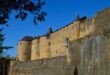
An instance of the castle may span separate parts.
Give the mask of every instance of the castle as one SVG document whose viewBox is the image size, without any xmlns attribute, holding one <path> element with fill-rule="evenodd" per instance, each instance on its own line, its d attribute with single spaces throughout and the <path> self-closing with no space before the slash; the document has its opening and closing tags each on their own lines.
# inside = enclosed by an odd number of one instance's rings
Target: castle
<svg viewBox="0 0 110 75">
<path fill-rule="evenodd" d="M 34 60 L 40 59 L 49 58 L 60 56 L 64 56 L 67 55 L 68 51 L 67 52 L 67 48 L 65 44 L 65 40 L 68 39 L 70 41 L 74 41 L 78 39 L 82 38 L 89 35 L 90 33 L 91 35 L 94 31 L 93 19 L 89 18 L 91 19 L 82 18 L 82 22 L 81 22 L 78 20 L 77 20 L 74 22 L 68 25 L 63 28 L 59 29 L 54 32 L 53 33 L 51 28 L 48 29 L 48 33 L 44 35 L 39 37 L 39 36 L 34 38 L 27 36 L 26 36 L 19 42 L 18 47 L 18 59 L 19 61 Z"/>
<path fill-rule="evenodd" d="M 67 25 L 66 26 L 55 31 L 54 30 L 53 32 L 51 27 L 49 27 L 47 34 L 40 36 L 35 37 L 27 36 L 20 40 L 17 47 L 17 54 L 16 63 L 15 61 L 11 64 L 11 68 L 10 75 L 110 75 L 110 38 L 109 40 L 110 36 L 110 7 L 108 8 L 103 10 L 97 13 L 94 18 L 88 18 L 84 17 L 80 18 L 81 17 L 77 16 L 77 19 L 73 22 Z M 55 71 L 52 71 L 48 68 L 51 68 L 54 67 L 53 70 Z"/>
</svg>

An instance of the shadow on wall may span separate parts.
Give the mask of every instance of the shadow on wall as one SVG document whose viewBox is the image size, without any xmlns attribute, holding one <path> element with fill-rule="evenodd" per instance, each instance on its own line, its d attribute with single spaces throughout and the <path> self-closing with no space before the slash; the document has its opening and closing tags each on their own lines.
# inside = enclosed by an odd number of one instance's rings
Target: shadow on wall
<svg viewBox="0 0 110 75">
<path fill-rule="evenodd" d="M 78 71 L 77 66 L 75 66 L 74 73 L 74 75 L 78 75 Z"/>
</svg>

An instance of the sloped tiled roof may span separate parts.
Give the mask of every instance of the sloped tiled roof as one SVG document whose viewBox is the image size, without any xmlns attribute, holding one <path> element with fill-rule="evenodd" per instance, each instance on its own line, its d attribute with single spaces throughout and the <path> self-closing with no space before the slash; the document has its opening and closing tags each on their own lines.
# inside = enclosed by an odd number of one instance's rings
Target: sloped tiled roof
<svg viewBox="0 0 110 75">
<path fill-rule="evenodd" d="M 33 39 L 33 37 L 31 36 L 25 36 L 20 40 L 23 41 L 32 41 Z"/>
</svg>

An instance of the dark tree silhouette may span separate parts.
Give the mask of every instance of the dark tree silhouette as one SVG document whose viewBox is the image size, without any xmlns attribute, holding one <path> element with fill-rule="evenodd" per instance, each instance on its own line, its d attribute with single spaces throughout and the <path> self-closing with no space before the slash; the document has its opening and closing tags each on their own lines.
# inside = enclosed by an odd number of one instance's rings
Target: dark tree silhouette
<svg viewBox="0 0 110 75">
<path fill-rule="evenodd" d="M 3 28 L 1 28 L 0 31 L 0 58 L 2 55 L 3 50 L 7 50 L 13 47 L 10 46 L 3 46 L 4 38 L 5 40 L 3 32 Z"/>
<path fill-rule="evenodd" d="M 18 12 L 18 15 L 17 13 L 15 17 L 17 18 L 21 18 L 21 20 L 25 20 L 25 19 L 27 16 L 28 15 L 27 12 L 29 12 L 33 14 L 34 14 L 34 20 L 33 18 L 34 23 L 37 23 L 37 21 L 44 21 L 45 20 L 44 16 L 45 18 L 46 14 L 45 12 L 41 10 L 42 6 L 46 3 L 41 0 L 34 0 L 37 2 L 33 2 L 33 0 L 0 0 L 0 24 L 4 24 L 7 23 L 8 19 L 9 19 L 9 15 L 12 11 L 13 10 L 14 10 Z"/>
<path fill-rule="evenodd" d="M 3 42 L 5 38 L 4 39 L 4 35 L 2 31 L 3 31 L 3 26 L 6 26 L 8 22 L 8 20 L 10 17 L 9 18 L 10 13 L 14 12 L 12 11 L 17 11 L 17 14 L 15 16 L 16 19 L 20 19 L 19 18 L 22 20 L 25 20 L 28 14 L 28 12 L 29 12 L 34 15 L 33 19 L 33 23 L 37 24 L 39 20 L 40 21 L 44 21 L 45 20 L 46 12 L 45 13 L 42 9 L 42 6 L 46 3 L 44 1 L 40 0 L 0 0 L 0 53 L 2 53 L 4 49 L 8 49 L 12 47 L 9 47 L 3 46 Z"/>
</svg>

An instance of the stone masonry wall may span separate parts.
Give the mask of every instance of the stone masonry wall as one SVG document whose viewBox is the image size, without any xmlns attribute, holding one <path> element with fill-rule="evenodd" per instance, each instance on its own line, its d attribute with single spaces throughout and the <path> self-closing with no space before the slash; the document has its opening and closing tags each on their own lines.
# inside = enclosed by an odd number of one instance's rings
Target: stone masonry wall
<svg viewBox="0 0 110 75">
<path fill-rule="evenodd" d="M 35 60 L 40 59 L 40 51 L 39 47 L 40 49 L 39 44 L 39 39 L 36 39 L 32 41 L 31 52 L 31 60 Z"/>
<path fill-rule="evenodd" d="M 110 60 L 108 55 L 110 54 L 110 50 L 108 53 L 106 51 L 109 49 L 110 45 L 110 40 L 106 38 L 102 35 L 100 33 L 100 35 L 88 37 L 86 37 L 82 39 L 75 41 L 71 42 L 69 51 L 70 57 L 71 63 L 70 61 L 71 66 L 69 68 L 69 73 L 70 71 L 69 75 L 73 75 L 72 74 L 74 71 L 74 65 L 77 69 L 78 73 L 78 75 L 109 75 L 110 73 Z"/>
<path fill-rule="evenodd" d="M 40 37 L 39 42 L 39 44 L 35 46 L 37 47 L 33 47 L 35 48 L 30 51 L 35 51 L 40 53 L 36 53 L 36 54 L 37 55 L 32 55 L 31 53 L 31 57 L 33 58 L 30 58 L 35 60 L 38 59 L 38 58 L 33 56 L 38 56 L 37 54 L 39 54 L 39 58 L 39 59 L 48 58 L 59 56 L 65 56 L 67 53 L 67 49 L 65 45 L 65 39 L 67 38 L 71 41 L 76 40 L 80 38 L 82 38 L 90 34 L 90 33 L 94 33 L 93 32 L 94 27 L 93 29 L 92 19 L 86 19 L 82 21 L 76 21 L 73 23 L 72 23 L 65 27 L 56 31 L 49 35 L 51 36 L 48 38 L 46 36 Z M 32 48 L 34 44 L 35 43 L 38 41 L 32 43 Z M 34 39 L 37 40 L 39 39 Z M 30 52 L 33 53 L 35 52 Z M 36 59 L 34 59 L 35 57 Z M 39 45 L 39 48 L 38 46 Z M 37 48 L 38 47 L 38 50 Z"/>
<path fill-rule="evenodd" d="M 67 49 L 65 45 L 65 40 L 67 37 L 70 41 L 74 41 L 80 39 L 78 38 L 82 38 L 90 34 L 91 33 L 93 33 L 93 30 L 92 19 L 87 19 L 83 21 L 82 22 L 78 21 L 71 24 L 66 27 L 61 29 L 62 30 L 57 31 L 54 33 L 52 33 L 50 39 L 51 37 L 51 57 L 62 56 L 66 55 L 67 53 L 66 49 L 67 51 Z"/>
<path fill-rule="evenodd" d="M 18 52 L 17 56 L 17 60 L 22 61 L 32 60 L 31 59 L 31 42 L 27 41 L 20 41 L 18 45 L 18 51 L 16 52 Z"/>
<path fill-rule="evenodd" d="M 56 58 L 45 59 L 33 61 L 21 62 L 13 62 L 13 67 L 12 65 L 11 70 L 9 74 L 10 75 L 67 75 L 67 71 L 66 68 L 67 70 L 66 66 L 67 67 L 66 63 L 67 65 L 66 61 L 66 57 L 54 57 Z"/>
<path fill-rule="evenodd" d="M 40 53 L 40 59 L 45 58 L 47 58 L 59 56 L 63 56 L 67 54 L 66 51 L 67 53 L 66 49 L 67 50 L 65 46 L 65 43 L 64 42 L 66 38 L 69 38 L 70 41 L 79 40 L 77 39 L 82 38 L 86 36 L 91 34 L 92 33 L 97 33 L 98 35 L 100 31 L 100 33 L 104 32 L 103 33 L 107 35 L 105 36 L 109 36 L 109 20 L 108 22 L 109 18 L 108 16 L 110 15 L 109 12 L 110 12 L 110 8 L 108 8 L 100 12 L 98 12 L 96 16 L 94 17 L 96 18 L 90 19 L 86 19 L 82 21 L 76 21 L 61 29 L 56 31 L 51 34 L 50 33 L 50 38 L 48 39 L 46 39 L 46 36 L 40 38 L 40 51 L 39 49 Z M 50 42 L 49 44 L 48 46 L 48 42 Z M 95 32 L 94 31 L 95 29 Z M 44 53 L 46 54 L 43 54 Z"/>
<path fill-rule="evenodd" d="M 46 36 L 41 37 L 39 40 L 39 53 L 37 54 L 40 54 L 39 60 L 23 62 L 17 62 L 13 63 L 10 73 L 10 75 L 77 75 L 110 75 L 110 35 L 110 27 L 109 23 L 110 17 L 109 19 L 110 12 L 110 8 L 106 8 L 108 9 L 102 11 L 98 13 L 97 14 L 94 19 L 86 19 L 82 21 L 76 21 L 73 23 L 51 34 L 49 38 L 46 38 Z M 70 42 L 69 46 L 67 47 L 66 47 L 64 42 L 66 38 L 68 38 Z M 68 57 L 70 59 L 70 63 L 67 62 Z M 67 50 L 69 54 L 69 56 L 67 56 L 67 55 Z"/>
<path fill-rule="evenodd" d="M 67 56 L 62 56 L 64 57 L 59 56 L 51 58 L 41 59 L 33 61 L 21 62 L 14 62 L 12 66 L 12 68 L 10 74 L 11 75 L 75 75 L 76 69 L 78 74 L 79 75 L 109 75 L 110 73 L 110 63 L 109 54 L 108 50 L 110 46 L 109 47 L 110 43 L 110 40 L 107 38 L 102 34 L 98 35 L 92 35 L 88 37 L 88 36 L 75 41 L 70 41 L 70 45 L 68 49 L 69 51 L 69 56 L 70 54 L 69 58 L 71 62 L 69 64 L 67 61 Z"/>
</svg>

